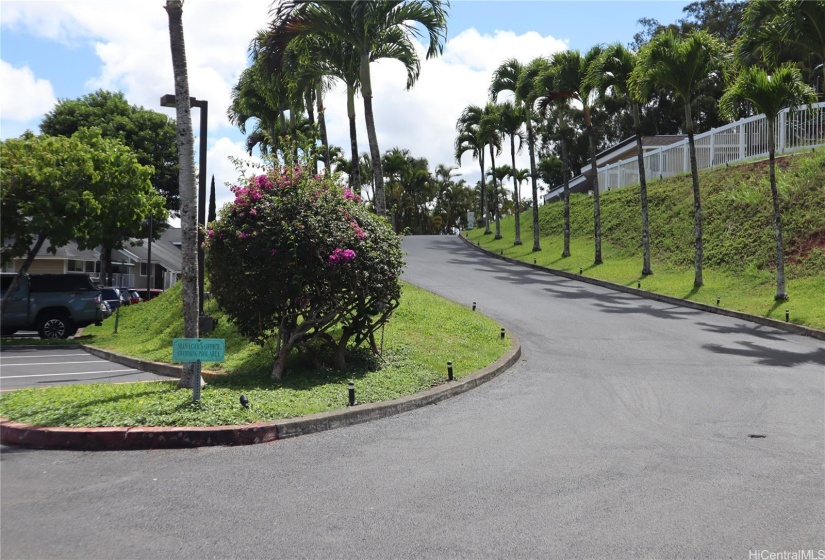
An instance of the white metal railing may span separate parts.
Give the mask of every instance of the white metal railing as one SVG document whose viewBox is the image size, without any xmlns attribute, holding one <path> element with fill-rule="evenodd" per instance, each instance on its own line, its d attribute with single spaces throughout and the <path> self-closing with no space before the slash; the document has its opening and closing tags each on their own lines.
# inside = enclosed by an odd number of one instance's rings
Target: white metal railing
<svg viewBox="0 0 825 560">
<path fill-rule="evenodd" d="M 756 115 L 694 136 L 698 169 L 705 169 L 729 163 L 768 155 L 768 143 L 767 139 L 768 121 L 764 115 Z M 813 105 L 810 111 L 804 104 L 791 113 L 789 108 L 784 109 L 778 114 L 775 139 L 777 153 L 786 153 L 802 149 L 825 145 L 825 101 Z M 676 143 L 646 152 L 644 157 L 646 178 L 652 180 L 690 172 L 688 142 L 686 138 Z M 636 156 L 598 168 L 598 175 L 600 191 L 631 185 L 639 182 L 638 161 Z"/>
</svg>

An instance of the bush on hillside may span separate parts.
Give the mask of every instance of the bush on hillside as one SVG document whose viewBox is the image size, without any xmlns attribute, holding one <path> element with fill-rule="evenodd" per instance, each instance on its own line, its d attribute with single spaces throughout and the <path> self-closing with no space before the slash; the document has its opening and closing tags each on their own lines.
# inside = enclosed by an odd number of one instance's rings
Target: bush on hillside
<svg viewBox="0 0 825 560">
<path fill-rule="evenodd" d="M 290 168 L 274 167 L 234 188 L 235 200 L 221 211 L 220 219 L 206 233 L 206 254 L 211 290 L 216 300 L 241 333 L 262 344 L 275 339 L 277 354 L 272 374 L 275 379 L 281 378 L 287 356 L 293 348 L 303 349 L 313 359 L 318 359 L 320 347 L 332 349 L 335 368 L 343 369 L 347 344 L 358 346 L 368 340 L 375 351 L 373 333 L 387 320 L 398 305 L 401 292 L 399 279 L 403 266 L 400 240 L 382 219 L 370 213 L 350 189 L 340 186 L 335 179 L 319 176 L 305 163 Z"/>
</svg>

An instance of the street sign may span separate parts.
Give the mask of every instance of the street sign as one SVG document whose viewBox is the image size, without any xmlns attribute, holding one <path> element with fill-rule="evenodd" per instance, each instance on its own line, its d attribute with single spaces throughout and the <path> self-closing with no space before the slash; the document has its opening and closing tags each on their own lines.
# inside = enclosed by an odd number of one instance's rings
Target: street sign
<svg viewBox="0 0 825 560">
<path fill-rule="evenodd" d="M 172 362 L 221 362 L 225 361 L 225 339 L 199 339 L 175 338 L 173 341 L 173 351 Z"/>
</svg>

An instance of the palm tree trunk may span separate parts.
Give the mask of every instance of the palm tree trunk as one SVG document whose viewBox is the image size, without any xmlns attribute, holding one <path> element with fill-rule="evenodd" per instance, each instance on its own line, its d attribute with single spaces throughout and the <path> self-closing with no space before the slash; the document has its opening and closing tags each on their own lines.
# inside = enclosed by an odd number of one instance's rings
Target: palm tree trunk
<svg viewBox="0 0 825 560">
<path fill-rule="evenodd" d="M 585 115 L 586 125 L 589 141 L 592 177 L 592 182 L 594 206 L 594 228 L 595 254 L 594 265 L 602 265 L 601 238 L 600 207 L 600 197 L 596 156 L 596 150 L 595 135 L 589 113 L 589 108 L 585 107 Z"/>
<path fill-rule="evenodd" d="M 689 154 L 691 170 L 694 204 L 694 223 L 695 245 L 695 272 L 694 287 L 698 288 L 703 285 L 703 277 L 702 264 L 703 258 L 701 197 L 699 188 L 698 167 L 696 156 L 690 100 L 686 100 L 685 104 L 686 126 L 689 144 Z"/>
<path fill-rule="evenodd" d="M 538 203 L 538 194 L 536 178 L 535 158 L 534 147 L 534 139 L 532 121 L 528 113 L 527 118 L 528 144 L 528 149 L 530 161 L 530 166 L 533 206 L 532 212 L 533 234 L 533 252 L 541 251 L 540 242 Z"/>
<path fill-rule="evenodd" d="M 347 87 L 347 111 L 349 123 L 349 129 L 351 148 L 351 170 L 350 185 L 358 188 L 359 194 L 361 189 L 360 164 L 358 150 L 355 109 L 354 102 L 354 87 L 348 84 Z"/>
<path fill-rule="evenodd" d="M 778 301 L 783 301 L 788 299 L 788 295 L 786 291 L 784 263 L 783 233 L 775 171 L 775 117 L 768 120 L 769 169 L 770 182 L 772 197 L 774 218 L 776 245 L 777 271 L 777 289 L 774 300 Z"/>
<path fill-rule="evenodd" d="M 649 275 L 653 274 L 650 261 L 649 224 L 648 219 L 648 207 L 646 177 L 642 140 L 639 107 L 638 103 L 633 102 L 633 112 L 637 151 L 637 157 L 639 174 L 641 202 L 642 222 L 643 265 L 642 275 Z"/>
<path fill-rule="evenodd" d="M 369 144 L 373 167 L 374 195 L 374 205 L 379 216 L 386 216 L 387 212 L 381 157 L 376 134 L 372 102 L 372 95 L 368 53 L 363 53 L 361 57 L 360 73 L 361 77 L 361 92 L 363 97 L 366 123 Z"/>
<path fill-rule="evenodd" d="M 325 108 L 323 102 L 323 93 L 321 85 L 317 83 L 316 88 L 316 103 L 318 115 L 319 128 L 325 157 L 325 166 L 326 174 L 329 175 L 331 171 L 331 166 L 332 164 L 330 156 L 329 145 L 325 119 Z"/>
<path fill-rule="evenodd" d="M 570 237 L 571 233 L 570 222 L 569 178 L 567 142 L 562 134 L 561 139 L 563 178 L 564 216 L 564 220 L 563 258 L 570 256 Z"/>
<path fill-rule="evenodd" d="M 511 157 L 514 186 L 515 208 L 515 236 L 514 245 L 521 245 L 522 243 L 520 235 L 520 197 L 519 188 L 516 165 L 515 162 L 515 147 L 514 136 L 511 136 Z"/>
<path fill-rule="evenodd" d="M 179 157 L 179 182 L 181 209 L 182 292 L 184 321 L 184 338 L 198 338 L 198 300 L 197 235 L 197 200 L 195 183 L 193 137 L 187 67 L 182 19 L 182 0 L 167 0 L 166 5 L 169 21 L 170 42 L 175 84 L 177 132 L 177 142 Z M 202 379 L 194 380 L 195 363 L 185 363 L 178 385 L 179 388 L 191 388 L 197 382 L 203 385 Z"/>
<path fill-rule="evenodd" d="M 498 195 L 497 178 L 495 172 L 495 163 L 493 146 L 491 143 L 490 146 L 491 165 L 493 172 L 492 176 L 493 184 L 493 201 L 496 229 L 494 239 L 497 240 L 502 238 L 500 226 L 500 216 L 498 200 Z"/>
<path fill-rule="evenodd" d="M 484 159 L 483 146 L 480 152 L 479 159 L 481 174 L 481 216 L 485 223 L 485 228 L 484 235 L 492 233 L 490 227 L 488 217 L 484 214 L 488 207 L 485 203 L 485 198 L 486 182 L 484 170 Z"/>
</svg>

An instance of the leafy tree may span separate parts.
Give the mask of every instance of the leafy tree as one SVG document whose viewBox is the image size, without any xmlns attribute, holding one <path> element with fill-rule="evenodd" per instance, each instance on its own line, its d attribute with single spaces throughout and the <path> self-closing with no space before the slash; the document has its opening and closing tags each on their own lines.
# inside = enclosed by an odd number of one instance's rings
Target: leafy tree
<svg viewBox="0 0 825 560">
<path fill-rule="evenodd" d="M 221 211 L 221 217 L 207 233 L 207 259 L 212 293 L 240 332 L 263 344 L 274 338 L 277 353 L 272 372 L 273 379 L 281 379 L 289 352 L 297 347 L 317 358 L 320 345 L 333 351 L 335 368 L 345 367 L 345 351 L 350 342 L 356 347 L 368 340 L 376 351 L 373 333 L 385 323 L 398 305 L 401 292 L 399 280 L 403 265 L 400 240 L 382 219 L 369 212 L 354 192 L 337 184 L 333 178 L 316 175 L 311 166 L 303 164 L 289 168 L 273 168 L 233 189 L 236 199 Z"/>
<path fill-rule="evenodd" d="M 48 239 L 50 245 L 47 250 L 52 253 L 74 239 L 81 249 L 95 247 L 114 237 L 112 231 L 134 231 L 150 214 L 161 220 L 165 218 L 164 200 L 151 186 L 152 168 L 140 165 L 135 154 L 117 139 L 100 137 L 100 130 L 83 128 L 70 137 L 26 135 L 0 143 L 0 158 L 3 162 L 0 206 L 3 246 L 0 255 L 4 264 L 15 258 L 25 257 L 19 272 L 6 296 L 15 290 L 20 277 L 27 272 L 34 258 Z"/>
<path fill-rule="evenodd" d="M 166 0 L 165 8 L 168 16 L 171 53 L 175 85 L 177 128 L 177 141 L 179 164 L 179 183 L 181 220 L 182 294 L 184 317 L 184 338 L 199 338 L 199 295 L 197 245 L 198 241 L 197 214 L 194 155 L 194 147 L 186 55 L 182 20 L 183 0 Z M 202 378 L 195 380 L 195 363 L 185 363 L 178 388 L 193 388 L 195 383 L 203 384 Z"/>
<path fill-rule="evenodd" d="M 521 129 L 524 122 L 524 113 L 509 101 L 500 104 L 499 113 L 499 131 L 508 136 L 510 140 L 511 158 L 512 164 L 511 169 L 515 169 L 515 156 L 517 150 L 515 140 L 519 140 L 518 150 L 520 150 L 524 139 Z M 520 234 L 520 213 L 519 204 L 515 205 L 515 234 L 514 245 L 522 245 Z M 520 200 L 519 187 L 519 183 L 516 179 L 515 174 L 509 174 L 513 177 L 514 200 Z"/>
<path fill-rule="evenodd" d="M 490 173 L 492 180 L 491 200 L 490 204 L 493 209 L 496 223 L 496 231 L 494 239 L 501 239 L 500 216 L 498 195 L 499 191 L 498 185 L 500 181 L 499 177 L 495 174 L 495 152 L 501 153 L 501 137 L 499 133 L 500 120 L 499 105 L 488 102 L 482 110 L 481 117 L 479 121 L 479 136 L 484 145 L 488 146 L 491 164 Z"/>
<path fill-rule="evenodd" d="M 178 177 L 178 160 L 175 123 L 161 113 L 130 105 L 122 94 L 99 90 L 74 100 L 60 100 L 52 110 L 45 115 L 40 127 L 42 134 L 57 136 L 71 136 L 81 128 L 97 127 L 103 136 L 118 139 L 134 152 L 140 165 L 153 166 L 152 185 L 165 198 L 167 210 L 176 213 L 180 208 Z"/>
<path fill-rule="evenodd" d="M 644 98 L 646 92 L 653 88 L 668 87 L 684 102 L 684 120 L 689 142 L 689 153 L 693 187 L 694 208 L 695 270 L 694 287 L 703 286 L 702 263 L 703 258 L 702 235 L 702 210 L 694 136 L 694 125 L 691 103 L 700 82 L 719 72 L 724 62 L 724 48 L 721 42 L 704 31 L 693 32 L 684 37 L 667 31 L 655 37 L 640 51 L 638 60 L 630 79 L 630 89 L 635 98 Z"/>
<path fill-rule="evenodd" d="M 408 53 L 415 52 L 409 35 L 428 35 L 427 59 L 442 53 L 446 32 L 446 4 L 438 0 L 400 0 L 321 2 L 302 0 L 291 0 L 280 3 L 275 11 L 266 48 L 275 65 L 280 67 L 287 44 L 295 38 L 311 34 L 336 37 L 354 47 L 360 59 L 360 80 L 371 156 L 374 167 L 375 195 L 375 208 L 379 215 L 387 215 L 380 154 L 374 121 L 370 64 L 376 47 L 387 48 L 393 58 L 400 52 Z M 408 73 L 407 88 L 411 88 L 417 79 L 420 66 L 416 57 L 414 64 L 415 73 Z"/>
<path fill-rule="evenodd" d="M 759 67 L 746 68 L 739 75 L 719 102 L 724 114 L 734 115 L 738 103 L 743 101 L 752 104 L 757 112 L 765 114 L 768 124 L 769 173 L 773 207 L 776 245 L 777 277 L 777 290 L 775 296 L 776 300 L 788 300 L 785 283 L 783 233 L 778 192 L 775 173 L 775 154 L 776 122 L 779 112 L 785 107 L 794 107 L 803 104 L 811 105 L 816 99 L 815 90 L 804 83 L 800 70 L 787 63 L 771 74 Z"/>
</svg>

